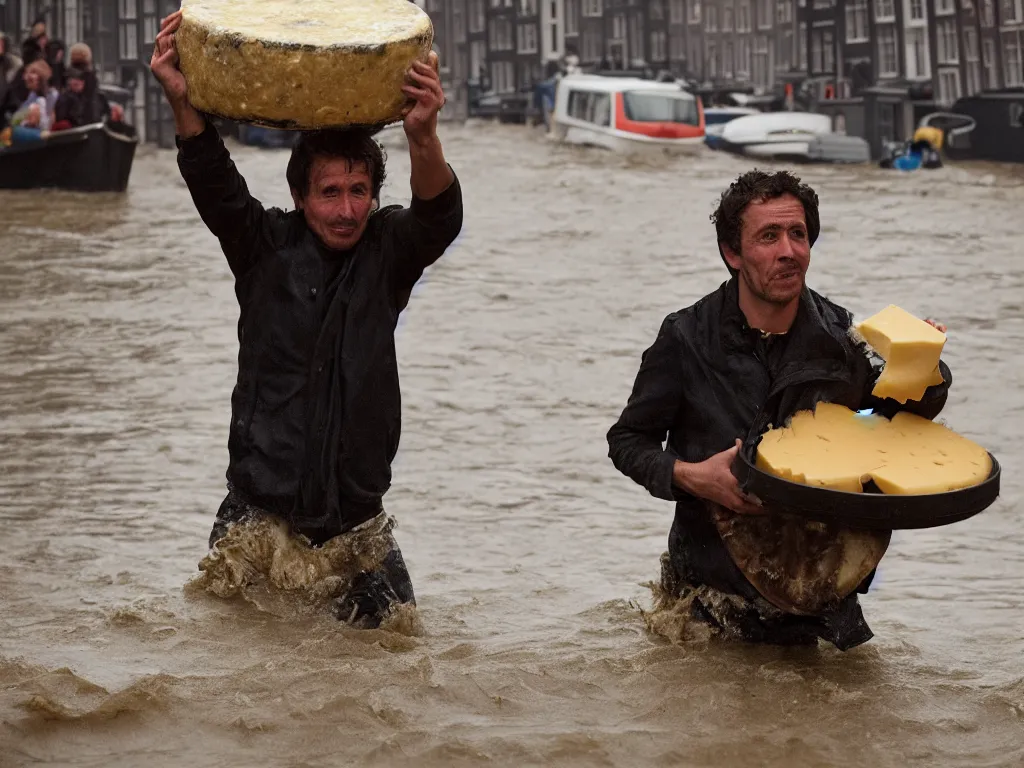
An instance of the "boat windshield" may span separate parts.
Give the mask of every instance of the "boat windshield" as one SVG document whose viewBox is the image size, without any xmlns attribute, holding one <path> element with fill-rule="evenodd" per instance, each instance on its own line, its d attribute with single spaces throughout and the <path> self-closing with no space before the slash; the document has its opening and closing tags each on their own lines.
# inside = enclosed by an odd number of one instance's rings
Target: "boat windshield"
<svg viewBox="0 0 1024 768">
<path fill-rule="evenodd" d="M 655 93 L 625 92 L 623 96 L 626 119 L 638 122 L 667 122 L 699 125 L 699 116 L 696 101 L 691 98 L 679 97 Z"/>
<path fill-rule="evenodd" d="M 705 112 L 705 125 L 714 125 L 727 123 L 734 119 L 744 116 L 742 113 L 724 112 Z"/>
</svg>

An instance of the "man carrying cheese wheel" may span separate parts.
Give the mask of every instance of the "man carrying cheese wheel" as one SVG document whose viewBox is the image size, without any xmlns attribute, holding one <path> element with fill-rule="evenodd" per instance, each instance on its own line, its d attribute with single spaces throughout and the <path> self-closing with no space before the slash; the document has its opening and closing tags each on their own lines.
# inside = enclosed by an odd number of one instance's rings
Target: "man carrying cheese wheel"
<svg viewBox="0 0 1024 768">
<path fill-rule="evenodd" d="M 444 102 L 436 60 L 411 66 L 404 91 L 410 102 L 403 116 L 411 160 L 412 205 L 379 208 L 379 194 L 385 175 L 383 152 L 369 131 L 356 130 L 304 133 L 294 148 L 286 173 L 296 211 L 266 208 L 251 195 L 212 123 L 190 105 L 184 76 L 179 69 L 175 38 L 182 17 L 179 11 L 163 21 L 150 65 L 174 112 L 180 170 L 203 221 L 218 240 L 233 275 L 240 308 L 238 377 L 232 396 L 227 497 L 221 506 L 210 539 L 211 549 L 233 523 L 265 516 L 283 521 L 316 546 L 359 527 L 380 522 L 400 433 L 400 393 L 394 336 L 398 317 L 424 270 L 439 259 L 461 231 L 463 212 L 460 184 L 445 159 L 437 133 L 437 115 Z M 379 570 L 362 573 L 335 606 L 335 614 L 356 626 L 376 627 L 396 602 L 415 603 L 410 577 L 394 540 Z"/>
<path fill-rule="evenodd" d="M 863 343 L 851 337 L 851 313 L 805 286 L 812 246 L 820 232 L 817 194 L 788 172 L 767 173 L 755 170 L 741 175 L 724 194 L 713 216 L 721 255 L 732 276 L 727 282 L 692 306 L 667 315 L 653 344 L 645 351 L 628 403 L 608 435 L 609 455 L 616 468 L 656 496 L 677 503 L 662 569 L 662 587 L 670 594 L 693 597 L 692 616 L 742 639 L 782 644 L 812 644 L 822 637 L 845 651 L 873 637 L 862 616 L 856 592 L 866 593 L 871 576 L 825 615 L 796 615 L 767 604 L 729 553 L 716 522 L 720 515 L 760 515 L 759 503 L 741 491 L 730 467 L 742 442 L 821 402 L 837 403 L 855 410 L 870 408 L 890 418 L 899 409 L 933 419 L 944 406 L 952 374 L 941 362 L 942 383 L 928 388 L 920 401 L 879 400 L 870 394 L 881 369 Z"/>
</svg>

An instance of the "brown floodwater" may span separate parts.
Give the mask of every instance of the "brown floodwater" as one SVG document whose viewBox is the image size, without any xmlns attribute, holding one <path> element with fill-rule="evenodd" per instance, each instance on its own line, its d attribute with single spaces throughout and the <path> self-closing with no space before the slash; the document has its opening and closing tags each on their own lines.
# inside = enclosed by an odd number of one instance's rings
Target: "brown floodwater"
<svg viewBox="0 0 1024 768">
<path fill-rule="evenodd" d="M 861 602 L 876 639 L 850 652 L 749 647 L 706 636 L 675 644 L 649 631 L 644 616 L 674 510 L 612 469 L 604 436 L 624 404 L 641 357 L 665 314 L 692 303 L 726 279 L 708 218 L 718 193 L 751 163 L 716 153 L 645 164 L 593 150 L 561 147 L 519 127 L 446 126 L 441 137 L 467 196 L 464 234 L 417 288 L 398 330 L 405 422 L 393 489 L 386 498 L 421 603 L 415 621 L 387 630 L 353 631 L 270 590 L 227 599 L 191 588 L 224 487 L 229 398 L 235 375 L 237 311 L 228 267 L 191 205 L 171 152 L 140 150 L 126 196 L 0 192 L 0 765 L 133 766 L 539 765 L 766 766 L 1015 766 L 1024 763 L 1024 250 L 1021 246 L 1024 168 L 976 165 L 905 174 L 872 168 L 808 167 L 800 170 L 821 195 L 823 232 L 814 252 L 809 283 L 863 317 L 891 303 L 949 324 L 946 356 L 956 379 L 943 419 L 996 454 L 1003 467 L 1002 497 L 983 514 L 950 527 L 896 533 L 871 591 Z M 283 152 L 232 147 L 253 192 L 268 204 L 287 205 Z M 408 200 L 408 158 L 393 142 L 384 202 Z"/>
</svg>

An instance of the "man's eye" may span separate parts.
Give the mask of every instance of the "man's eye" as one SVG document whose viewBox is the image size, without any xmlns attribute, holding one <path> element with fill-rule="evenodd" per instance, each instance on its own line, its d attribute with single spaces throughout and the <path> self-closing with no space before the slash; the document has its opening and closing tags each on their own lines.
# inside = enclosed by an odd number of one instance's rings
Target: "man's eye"
<svg viewBox="0 0 1024 768">
<path fill-rule="evenodd" d="M 806 239 L 806 231 L 802 229 L 796 229 L 791 232 L 791 238 L 801 240 Z"/>
</svg>

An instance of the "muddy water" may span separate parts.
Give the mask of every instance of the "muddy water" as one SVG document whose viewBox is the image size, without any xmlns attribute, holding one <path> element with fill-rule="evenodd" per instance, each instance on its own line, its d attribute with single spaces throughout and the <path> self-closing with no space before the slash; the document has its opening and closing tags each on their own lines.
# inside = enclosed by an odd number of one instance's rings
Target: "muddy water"
<svg viewBox="0 0 1024 768">
<path fill-rule="evenodd" d="M 236 310 L 228 270 L 193 210 L 170 153 L 141 152 L 127 197 L 0 193 L 0 523 L 0 765 L 136 766 L 533 765 L 997 766 L 1024 762 L 1024 448 L 1024 266 L 1019 239 L 1024 190 L 1020 169 L 978 166 L 902 175 L 871 169 L 805 169 L 822 197 L 823 234 L 813 253 L 812 284 L 863 316 L 891 303 L 946 321 L 955 382 L 945 419 L 991 449 L 1004 464 L 1003 497 L 981 517 L 946 528 L 896 534 L 864 609 L 877 638 L 851 653 L 753 648 L 706 639 L 675 645 L 647 632 L 638 607 L 647 607 L 673 510 L 612 470 L 603 436 L 623 405 L 640 359 L 664 315 L 714 289 L 724 277 L 708 219 L 716 194 L 747 164 L 718 154 L 650 166 L 555 146 L 515 128 L 468 126 L 444 131 L 445 148 L 466 189 L 465 234 L 418 288 L 398 333 L 406 425 L 393 488 L 386 501 L 417 588 L 423 633 L 349 630 L 271 595 L 229 600 L 189 592 L 223 488 L 229 397 L 234 375 Z M 285 155 L 238 148 L 234 154 L 253 191 L 267 203 L 285 205 Z M 408 158 L 394 145 L 385 200 L 407 201 Z"/>
</svg>

